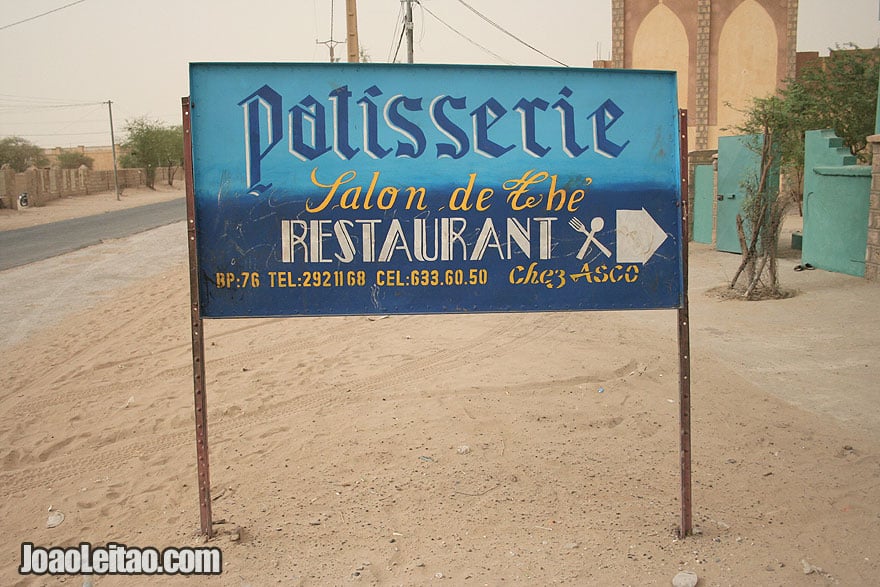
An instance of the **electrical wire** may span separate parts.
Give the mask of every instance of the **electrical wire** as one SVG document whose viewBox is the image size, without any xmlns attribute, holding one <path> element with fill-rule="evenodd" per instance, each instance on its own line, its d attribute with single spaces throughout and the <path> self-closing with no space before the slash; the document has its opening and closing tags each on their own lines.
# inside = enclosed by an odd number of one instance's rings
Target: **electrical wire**
<svg viewBox="0 0 880 587">
<path fill-rule="evenodd" d="M 106 102 L 94 102 L 90 103 L 60 104 L 22 104 L 18 103 L 6 104 L 0 103 L 0 111 L 14 111 L 12 110 L 28 112 L 38 110 L 76 108 L 106 104 Z"/>
<path fill-rule="evenodd" d="M 331 42 L 333 42 L 334 36 L 334 23 L 335 15 L 334 17 L 335 5 L 335 0 L 331 0 L 330 23 L 330 36 Z"/>
<path fill-rule="evenodd" d="M 394 53 L 394 56 L 391 62 L 394 63 L 397 61 L 397 57 L 401 46 L 404 35 L 406 31 L 406 27 L 405 26 L 401 28 L 400 38 L 399 36 L 397 47 Z"/>
<path fill-rule="evenodd" d="M 89 102 L 63 98 L 52 98 L 44 97 L 24 96 L 0 93 L 0 103 L 8 103 L 11 105 L 20 104 L 29 106 L 36 105 L 70 105 L 74 106 L 79 105 L 87 106 L 103 102 L 87 101 Z"/>
<path fill-rule="evenodd" d="M 398 28 L 402 21 L 403 3 L 401 2 L 399 6 L 398 14 L 395 21 L 395 25 L 394 29 L 392 33 L 391 43 L 389 47 L 388 55 L 386 61 L 392 62 L 392 54 L 394 51 L 394 40 L 397 36 L 397 32 Z M 399 45 L 400 41 L 398 41 L 398 51 L 399 49 Z"/>
<path fill-rule="evenodd" d="M 88 110 L 80 116 L 78 120 L 71 121 L 56 130 L 60 132 L 70 129 L 75 126 L 82 127 L 82 122 L 89 116 L 93 114 L 102 106 L 106 105 L 106 103 L 102 103 L 99 105 L 97 105 Z"/>
<path fill-rule="evenodd" d="M 23 101 L 33 102 L 38 101 L 52 103 L 60 103 L 91 104 L 95 102 L 95 100 L 80 100 L 68 98 L 59 98 L 40 96 L 29 96 L 8 94 L 0 93 L 0 100 Z"/>
<path fill-rule="evenodd" d="M 424 40 L 424 36 L 426 31 L 424 24 L 425 19 L 424 16 L 424 8 L 421 4 L 419 0 L 413 0 L 422 10 L 421 18 L 420 20 L 421 30 L 418 42 L 420 48 L 423 40 Z"/>
<path fill-rule="evenodd" d="M 313 60 L 317 58 L 317 45 L 320 44 L 318 34 L 318 11 L 317 0 L 313 0 L 313 24 L 315 39 L 315 46 L 313 49 L 313 54 L 312 56 Z"/>
<path fill-rule="evenodd" d="M 56 98 L 19 96 L 7 94 L 0 94 L 0 113 L 6 113 L 27 114 L 35 111 L 44 112 L 48 109 L 86 109 L 80 116 L 71 120 L 60 120 L 18 121 L 2 120 L 2 126 L 43 125 L 50 124 L 55 126 L 55 132 L 47 133 L 18 133 L 4 136 L 16 136 L 24 138 L 65 137 L 96 136 L 106 136 L 107 131 L 85 131 L 77 132 L 76 129 L 94 127 L 93 123 L 100 122 L 91 118 L 101 107 L 106 106 L 107 102 L 74 102 Z"/>
<path fill-rule="evenodd" d="M 330 21 L 330 36 L 328 41 L 318 41 L 316 37 L 316 44 L 323 44 L 329 49 L 332 63 L 338 60 L 335 56 L 335 47 L 343 42 L 334 40 L 335 3 L 335 0 L 331 0 Z M 316 34 L 317 36 L 317 11 L 316 13 Z"/>
<path fill-rule="evenodd" d="M 104 131 L 100 132 L 90 132 L 68 133 L 54 133 L 32 134 L 27 134 L 5 135 L 5 137 L 20 137 L 24 138 L 29 137 L 42 137 L 65 136 L 83 136 L 106 135 L 110 131 Z"/>
<path fill-rule="evenodd" d="M 512 65 L 513 63 L 473 40 L 462 33 L 439 17 L 417 0 L 416 0 L 423 10 L 439 22 L 461 37 L 500 61 Z"/>
<path fill-rule="evenodd" d="M 103 106 L 107 106 L 105 101 L 94 105 L 88 109 L 77 118 L 65 120 L 33 120 L 27 121 L 5 120 L 1 121 L 3 125 L 54 125 L 52 126 L 65 125 L 55 130 L 65 130 L 74 125 L 80 125 L 84 123 L 93 123 L 100 122 L 104 119 L 100 119 L 88 118 L 100 110 Z"/>
<path fill-rule="evenodd" d="M 99 119 L 91 118 L 89 119 L 77 119 L 71 120 L 67 119 L 61 120 L 39 120 L 33 121 L 11 120 L 2 120 L 2 126 L 55 126 L 62 124 L 67 125 L 73 123 L 98 123 L 105 122 L 104 118 Z"/>
<path fill-rule="evenodd" d="M 502 27 L 491 19 L 478 11 L 463 0 L 458 0 L 458 2 L 489 24 L 517 41 L 532 50 L 562 66 L 569 67 L 568 65 L 552 57 L 516 36 Z"/>
<path fill-rule="evenodd" d="M 12 23 L 6 25 L 0 26 L 0 30 L 4 30 L 20 24 L 32 21 L 42 17 L 62 10 L 68 8 L 86 1 L 87 0 L 77 0 L 62 6 L 48 11 L 19 21 Z"/>
</svg>

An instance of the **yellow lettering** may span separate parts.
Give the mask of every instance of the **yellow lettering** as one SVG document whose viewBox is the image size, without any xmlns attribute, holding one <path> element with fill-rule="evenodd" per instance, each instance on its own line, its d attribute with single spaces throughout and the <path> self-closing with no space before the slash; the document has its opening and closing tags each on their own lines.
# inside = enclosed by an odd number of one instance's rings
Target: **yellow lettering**
<svg viewBox="0 0 880 587">
<path fill-rule="evenodd" d="M 550 187 L 548 191 L 546 207 L 547 211 L 560 211 L 564 208 L 569 212 L 573 213 L 577 212 L 579 203 L 586 197 L 586 190 L 580 189 L 573 190 L 569 192 L 562 188 L 557 188 L 557 175 L 552 175 L 551 180 Z M 592 179 L 590 178 L 585 178 L 586 185 L 591 185 Z"/>
<path fill-rule="evenodd" d="M 534 208 L 540 205 L 543 195 L 537 197 L 531 196 L 526 194 L 530 186 L 542 182 L 550 176 L 546 171 L 536 172 L 533 170 L 529 170 L 524 173 L 522 177 L 517 179 L 510 179 L 503 184 L 503 188 L 508 191 L 507 203 L 510 205 L 511 209 L 517 211 L 529 208 Z"/>
<path fill-rule="evenodd" d="M 337 190 L 340 186 L 353 180 L 357 175 L 354 170 L 350 170 L 339 175 L 332 184 L 323 184 L 318 181 L 316 176 L 317 166 L 311 172 L 310 177 L 311 181 L 316 187 L 329 189 L 328 193 L 318 206 L 314 207 L 310 206 L 310 198 L 306 202 L 306 210 L 311 213 L 315 213 L 323 211 L 331 202 Z M 359 194 L 360 188 L 357 188 Z"/>
<path fill-rule="evenodd" d="M 476 209 L 481 212 L 488 210 L 489 206 L 487 200 L 493 196 L 494 190 L 490 188 L 486 188 L 481 190 L 478 196 L 476 204 Z"/>
<path fill-rule="evenodd" d="M 471 209 L 472 205 L 470 202 L 471 193 L 474 185 L 477 174 L 473 173 L 469 175 L 469 181 L 466 188 L 461 187 L 454 189 L 450 197 L 449 204 L 450 210 L 456 211 L 463 210 L 467 210 Z"/>
<path fill-rule="evenodd" d="M 375 188 L 379 178 L 380 172 L 376 171 L 373 173 L 371 181 L 364 199 L 364 209 L 368 210 L 372 208 L 372 204 L 371 199 Z"/>
<path fill-rule="evenodd" d="M 560 211 L 565 205 L 567 194 L 565 189 L 557 189 L 556 185 L 558 176 L 555 174 L 551 176 L 550 187 L 547 196 L 547 211 Z M 557 201 L 558 199 L 558 203 L 553 203 Z"/>
<path fill-rule="evenodd" d="M 639 267 L 636 265 L 629 265 L 626 270 L 625 275 L 624 273 L 624 278 L 627 283 L 632 283 L 638 280 L 639 272 Z"/>
<path fill-rule="evenodd" d="M 583 201 L 586 196 L 586 190 L 579 189 L 571 192 L 567 208 L 569 212 L 573 213 L 577 212 L 579 204 Z M 591 177 L 584 178 L 585 184 L 589 187 L 593 181 Z"/>
<path fill-rule="evenodd" d="M 382 210 L 388 210 L 392 208 L 396 202 L 398 191 L 396 187 L 386 187 L 381 190 L 377 200 L 377 207 Z M 387 193 L 390 196 L 387 202 L 383 201 Z"/>
<path fill-rule="evenodd" d="M 406 205 L 406 209 L 408 210 L 412 209 L 413 201 L 418 194 L 418 201 L 416 205 L 416 209 L 420 210 L 424 210 L 427 208 L 424 204 L 424 200 L 426 193 L 426 191 L 424 187 L 417 188 L 413 187 L 408 187 L 409 193 Z"/>
<path fill-rule="evenodd" d="M 340 199 L 340 207 L 343 209 L 348 209 L 357 210 L 359 206 L 359 199 L 361 192 L 361 186 L 355 186 L 344 191 Z"/>
<path fill-rule="evenodd" d="M 524 277 L 520 276 L 525 269 L 525 267 L 519 265 L 511 269 L 509 276 L 509 283 L 514 284 L 520 284 L 524 283 Z"/>
</svg>

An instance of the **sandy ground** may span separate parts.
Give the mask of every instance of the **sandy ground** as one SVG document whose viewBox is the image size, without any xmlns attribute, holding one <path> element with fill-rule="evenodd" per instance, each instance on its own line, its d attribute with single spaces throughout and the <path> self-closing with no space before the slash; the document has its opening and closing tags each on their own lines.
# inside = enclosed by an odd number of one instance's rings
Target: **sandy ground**
<svg viewBox="0 0 880 587">
<path fill-rule="evenodd" d="M 880 395 L 878 286 L 860 279 L 818 271 L 792 272 L 797 253 L 785 250 L 781 272 L 785 285 L 799 291 L 792 299 L 769 302 L 723 301 L 708 293 L 734 272 L 739 257 L 692 244 L 690 293 L 692 326 L 694 515 L 699 534 L 679 540 L 678 385 L 674 311 L 631 312 L 277 319 L 208 321 L 206 327 L 212 493 L 217 535 L 210 543 L 223 549 L 224 575 L 212 578 L 96 577 L 92 584 L 363 585 L 668 585 L 679 570 L 694 570 L 703 585 L 872 585 L 880 574 Z M 21 542 L 71 546 L 82 541 L 161 547 L 199 544 L 187 275 L 183 223 L 0 273 L 0 292 L 62 291 L 52 300 L 33 294 L 22 312 L 0 309 L 5 326 L 0 380 L 0 585 L 58 584 L 59 579 L 17 576 Z M 67 516 L 58 528 L 45 527 L 50 506 Z M 140 268 L 137 274 L 105 275 L 122 261 Z M 45 318 L 46 308 L 69 302 L 70 310 Z M 165 255 L 135 259 L 156 247 Z M 82 577 L 67 577 L 65 584 L 82 585 Z"/>
</svg>

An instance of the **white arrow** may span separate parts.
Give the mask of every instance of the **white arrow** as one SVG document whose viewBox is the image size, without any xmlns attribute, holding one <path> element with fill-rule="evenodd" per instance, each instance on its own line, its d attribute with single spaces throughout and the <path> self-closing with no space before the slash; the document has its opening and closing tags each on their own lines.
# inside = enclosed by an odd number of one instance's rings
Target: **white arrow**
<svg viewBox="0 0 880 587">
<path fill-rule="evenodd" d="M 644 208 L 637 210 L 624 210 L 620 209 L 616 211 L 616 254 L 618 263 L 646 263 L 667 238 L 667 234 Z"/>
</svg>

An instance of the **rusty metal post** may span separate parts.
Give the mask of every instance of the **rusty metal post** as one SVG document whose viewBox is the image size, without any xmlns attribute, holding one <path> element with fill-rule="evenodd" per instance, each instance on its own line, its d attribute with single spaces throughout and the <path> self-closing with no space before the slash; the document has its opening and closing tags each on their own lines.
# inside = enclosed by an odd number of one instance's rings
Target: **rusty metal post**
<svg viewBox="0 0 880 587">
<path fill-rule="evenodd" d="M 692 508 L 691 434 L 691 386 L 688 293 L 688 243 L 689 239 L 688 156 L 687 111 L 680 108 L 679 113 L 681 173 L 681 227 L 682 273 L 683 289 L 681 306 L 678 310 L 679 376 L 680 432 L 681 500 L 681 519 L 680 536 L 683 538 L 692 534 L 693 523 Z"/>
<path fill-rule="evenodd" d="M 195 210 L 190 107 L 189 98 L 185 96 L 182 100 L 184 140 L 184 158 L 186 193 L 188 250 L 189 256 L 190 290 L 190 313 L 192 333 L 194 400 L 196 443 L 201 532 L 210 539 L 213 535 L 210 488 L 208 440 L 207 435 L 207 412 L 206 397 L 203 322 L 200 311 L 199 294 L 199 278 L 196 242 Z"/>
</svg>

